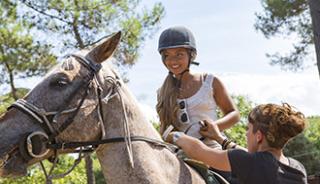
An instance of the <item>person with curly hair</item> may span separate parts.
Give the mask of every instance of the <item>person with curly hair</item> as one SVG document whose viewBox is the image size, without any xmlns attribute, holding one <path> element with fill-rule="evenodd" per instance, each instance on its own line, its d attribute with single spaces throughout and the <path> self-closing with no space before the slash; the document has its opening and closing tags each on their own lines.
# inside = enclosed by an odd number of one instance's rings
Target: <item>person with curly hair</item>
<svg viewBox="0 0 320 184">
<path fill-rule="evenodd" d="M 204 120 L 204 126 L 200 129 L 200 134 L 208 138 L 216 140 L 221 145 L 224 150 L 213 149 L 205 145 L 200 141 L 184 134 L 181 132 L 172 132 L 168 137 L 168 141 L 172 142 L 181 147 L 188 157 L 201 161 L 213 168 L 225 171 L 231 171 L 232 175 L 231 183 L 260 184 L 290 184 L 307 183 L 306 171 L 303 165 L 298 161 L 292 158 L 284 156 L 283 149 L 288 141 L 303 131 L 306 125 L 306 121 L 304 115 L 300 112 L 295 110 L 289 104 L 285 103 L 281 105 L 271 104 L 258 105 L 250 112 L 248 118 L 248 127 L 246 135 L 247 139 L 247 149 L 246 149 L 227 139 L 222 136 L 217 125 L 211 120 Z"/>
</svg>

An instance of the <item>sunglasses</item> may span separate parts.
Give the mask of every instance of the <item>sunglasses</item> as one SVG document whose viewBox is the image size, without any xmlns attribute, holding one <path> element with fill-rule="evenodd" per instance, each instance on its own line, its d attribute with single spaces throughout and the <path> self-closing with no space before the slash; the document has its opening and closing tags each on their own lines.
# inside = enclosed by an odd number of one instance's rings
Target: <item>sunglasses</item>
<svg viewBox="0 0 320 184">
<path fill-rule="evenodd" d="M 180 121 L 184 123 L 187 123 L 189 119 L 188 116 L 186 108 L 186 103 L 183 99 L 183 101 L 180 101 L 179 103 L 180 113 L 181 111 L 180 117 Z"/>
</svg>

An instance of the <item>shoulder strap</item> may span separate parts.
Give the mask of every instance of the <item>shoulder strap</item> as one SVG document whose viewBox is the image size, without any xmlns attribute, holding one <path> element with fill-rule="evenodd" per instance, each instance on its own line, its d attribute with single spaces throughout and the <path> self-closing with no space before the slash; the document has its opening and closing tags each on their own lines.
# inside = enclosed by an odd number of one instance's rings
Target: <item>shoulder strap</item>
<svg viewBox="0 0 320 184">
<path fill-rule="evenodd" d="M 211 87 L 213 82 L 214 76 L 211 74 L 205 74 L 205 78 L 204 83 L 206 86 Z"/>
</svg>

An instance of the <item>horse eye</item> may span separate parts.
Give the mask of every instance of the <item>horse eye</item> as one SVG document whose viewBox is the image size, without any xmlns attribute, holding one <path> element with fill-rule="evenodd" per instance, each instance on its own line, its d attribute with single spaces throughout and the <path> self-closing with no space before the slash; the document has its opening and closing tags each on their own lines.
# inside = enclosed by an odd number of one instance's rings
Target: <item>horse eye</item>
<svg viewBox="0 0 320 184">
<path fill-rule="evenodd" d="M 54 79 L 50 82 L 50 86 L 55 87 L 63 87 L 70 83 L 69 79 L 65 77 L 60 77 L 55 79 Z"/>
<path fill-rule="evenodd" d="M 61 80 L 57 82 L 59 86 L 62 86 L 68 84 L 68 82 L 64 80 Z"/>
</svg>

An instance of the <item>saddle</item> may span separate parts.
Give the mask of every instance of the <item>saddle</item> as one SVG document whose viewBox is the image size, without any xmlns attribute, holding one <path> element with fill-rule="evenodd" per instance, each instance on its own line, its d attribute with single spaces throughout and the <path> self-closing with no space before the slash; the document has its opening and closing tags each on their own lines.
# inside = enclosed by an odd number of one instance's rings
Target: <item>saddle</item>
<svg viewBox="0 0 320 184">
<path fill-rule="evenodd" d="M 205 180 L 206 184 L 229 184 L 229 182 L 222 177 L 222 176 L 215 172 L 211 170 L 210 170 L 208 166 L 199 161 L 187 158 L 184 158 L 183 161 L 198 172 L 203 178 Z"/>
</svg>

